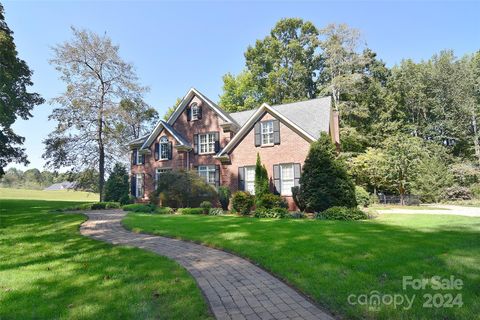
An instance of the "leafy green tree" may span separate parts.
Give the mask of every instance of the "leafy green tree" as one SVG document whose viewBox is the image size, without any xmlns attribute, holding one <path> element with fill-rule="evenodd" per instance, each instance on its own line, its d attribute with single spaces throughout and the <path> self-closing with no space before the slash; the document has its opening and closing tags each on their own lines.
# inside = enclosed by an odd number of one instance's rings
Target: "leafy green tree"
<svg viewBox="0 0 480 320">
<path fill-rule="evenodd" d="M 6 165 L 12 162 L 22 163 L 26 165 L 29 163 L 26 156 L 25 151 L 21 146 L 24 142 L 24 138 L 18 135 L 13 131 L 12 126 L 19 116 L 22 119 L 26 120 L 32 117 L 31 111 L 35 106 L 43 103 L 44 101 L 39 94 L 28 92 L 27 88 L 33 85 L 31 80 L 32 72 L 24 61 L 19 58 L 14 42 L 13 33 L 9 28 L 5 20 L 3 4 L 0 4 L 0 178 L 4 173 L 4 169 Z"/>
<path fill-rule="evenodd" d="M 143 135 L 150 132 L 152 128 L 158 119 L 158 112 L 153 108 L 149 106 L 142 100 L 137 98 L 138 99 L 121 99 L 119 106 L 119 118 L 116 124 L 118 132 L 117 136 L 120 138 L 120 144 L 124 144 L 125 139 L 130 140 L 136 138 L 138 138 Z"/>
<path fill-rule="evenodd" d="M 313 23 L 296 18 L 286 18 L 279 21 L 271 31 L 270 35 L 261 40 L 257 40 L 254 46 L 250 46 L 245 53 L 246 69 L 237 77 L 227 74 L 224 78 L 224 92 L 220 98 L 220 104 L 229 111 L 244 110 L 263 102 L 275 104 L 314 98 L 317 96 L 317 79 L 322 66 L 322 61 L 318 50 L 319 46 L 318 31 Z"/>
<path fill-rule="evenodd" d="M 125 204 L 129 202 L 129 189 L 128 174 L 125 166 L 120 163 L 116 163 L 111 174 L 106 182 L 105 187 L 105 201 L 111 201 L 120 202 L 121 204 Z"/>
<path fill-rule="evenodd" d="M 357 184 L 367 186 L 372 190 L 374 195 L 377 195 L 377 191 L 383 186 L 385 185 L 386 165 L 386 160 L 385 155 L 381 149 L 368 148 L 365 152 L 349 160 L 349 164 L 350 172 L 355 179 Z"/>
<path fill-rule="evenodd" d="M 417 169 L 418 173 L 416 179 L 412 183 L 412 193 L 420 196 L 422 202 L 430 203 L 437 202 L 441 200 L 445 189 L 452 186 L 454 181 L 452 173 L 449 171 L 447 166 L 441 158 L 433 155 L 430 155 L 420 163 Z"/>
<path fill-rule="evenodd" d="M 348 174 L 343 161 L 337 158 L 335 147 L 327 134 L 322 133 L 321 137 L 311 145 L 310 150 L 304 164 L 302 174 L 300 180 L 300 193 L 305 203 L 308 210 L 319 212 L 335 206 L 354 207 L 357 205 L 355 195 L 355 187 L 352 179 Z"/>
<path fill-rule="evenodd" d="M 73 40 L 54 46 L 54 58 L 50 61 L 61 74 L 61 78 L 66 84 L 66 92 L 52 100 L 58 105 L 53 111 L 49 118 L 58 122 L 56 129 L 52 132 L 44 142 L 46 146 L 43 157 L 48 160 L 46 165 L 54 168 L 65 167 L 72 167 L 76 170 L 91 169 L 95 168 L 98 172 L 98 189 L 101 201 L 104 200 L 104 192 L 105 173 L 114 163 L 115 159 L 123 155 L 124 149 L 118 143 L 119 139 L 116 125 L 121 119 L 122 111 L 119 107 L 122 99 L 132 97 L 139 99 L 146 89 L 138 84 L 138 79 L 131 64 L 124 62 L 119 55 L 119 47 L 113 44 L 110 38 L 105 35 L 100 36 L 92 32 L 72 28 L 73 34 Z"/>
<path fill-rule="evenodd" d="M 168 108 L 163 118 L 166 122 L 168 120 L 182 100 L 181 98 L 177 98 L 175 104 Z"/>
</svg>

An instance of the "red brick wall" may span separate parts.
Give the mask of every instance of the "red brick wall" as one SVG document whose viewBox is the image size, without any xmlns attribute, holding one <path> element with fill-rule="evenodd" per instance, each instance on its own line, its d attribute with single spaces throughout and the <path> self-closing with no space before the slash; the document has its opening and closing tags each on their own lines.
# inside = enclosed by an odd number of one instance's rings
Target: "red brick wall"
<svg viewBox="0 0 480 320">
<path fill-rule="evenodd" d="M 244 166 L 255 165 L 257 153 L 259 154 L 262 162 L 266 167 L 269 178 L 273 179 L 273 165 L 283 163 L 299 163 L 303 166 L 304 161 L 309 151 L 310 143 L 305 140 L 284 123 L 280 121 L 280 144 L 266 147 L 256 147 L 254 141 L 254 131 L 253 127 L 244 137 L 230 154 L 231 164 L 222 166 L 228 170 L 223 170 L 222 180 L 223 184 L 229 186 L 233 191 L 238 189 L 238 168 Z M 290 209 L 296 209 L 292 197 L 285 197 L 289 204 Z M 271 114 L 267 113 L 258 121 L 270 120 L 275 119 Z"/>
</svg>

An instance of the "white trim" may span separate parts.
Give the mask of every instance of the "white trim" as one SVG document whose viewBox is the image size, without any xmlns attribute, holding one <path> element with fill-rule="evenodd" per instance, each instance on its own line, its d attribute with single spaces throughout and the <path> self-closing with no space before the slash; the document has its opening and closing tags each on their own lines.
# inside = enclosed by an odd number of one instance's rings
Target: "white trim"
<svg viewBox="0 0 480 320">
<path fill-rule="evenodd" d="M 181 144 L 183 144 L 182 141 L 178 135 L 167 127 L 163 125 L 165 123 L 164 120 L 160 120 L 157 124 L 155 128 L 149 136 L 140 149 L 145 149 L 149 148 L 154 141 L 156 137 L 158 137 L 161 133 L 163 129 L 164 129 L 172 135 L 175 139 L 175 140 Z"/>
<path fill-rule="evenodd" d="M 277 111 L 264 102 L 251 116 L 238 132 L 223 149 L 216 157 L 221 157 L 225 154 L 231 151 L 236 145 L 251 129 L 260 117 L 266 112 L 270 113 L 276 118 L 282 121 L 288 125 L 293 128 L 309 142 L 314 142 L 316 139 L 311 135 Z"/>
</svg>

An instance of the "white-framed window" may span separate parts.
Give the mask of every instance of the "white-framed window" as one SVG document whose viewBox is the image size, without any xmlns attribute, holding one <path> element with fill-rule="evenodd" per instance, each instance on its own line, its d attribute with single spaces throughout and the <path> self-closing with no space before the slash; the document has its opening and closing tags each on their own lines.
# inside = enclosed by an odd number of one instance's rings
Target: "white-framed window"
<svg viewBox="0 0 480 320">
<path fill-rule="evenodd" d="M 246 165 L 244 175 L 245 173 L 245 191 L 247 191 L 251 193 L 253 196 L 255 193 L 255 166 L 247 166 Z"/>
<path fill-rule="evenodd" d="M 199 134 L 199 154 L 205 154 L 214 153 L 215 151 L 215 133 L 208 133 L 206 134 Z"/>
<path fill-rule="evenodd" d="M 281 194 L 287 196 L 291 196 L 292 194 L 291 188 L 294 186 L 294 168 L 293 164 L 281 164 L 280 167 L 280 176 L 281 190 Z"/>
<path fill-rule="evenodd" d="M 164 137 L 161 137 L 159 145 L 159 159 L 162 160 L 168 160 L 169 158 L 169 142 L 167 137 L 163 136 Z"/>
<path fill-rule="evenodd" d="M 201 177 L 205 179 L 205 181 L 209 184 L 215 185 L 215 173 L 216 169 L 215 165 L 206 165 L 204 166 L 198 166 L 198 173 Z"/>
<path fill-rule="evenodd" d="M 157 190 L 158 182 L 161 178 L 161 176 L 163 173 L 173 170 L 170 168 L 157 168 L 155 172 L 155 190 L 156 188 Z"/>
<path fill-rule="evenodd" d="M 136 174 L 136 197 L 139 198 L 143 198 L 144 196 L 144 187 L 143 174 Z"/>
<path fill-rule="evenodd" d="M 137 162 L 136 160 L 137 165 L 141 165 L 142 163 L 142 159 L 143 155 L 140 152 L 140 150 L 137 150 L 137 154 L 136 152 L 137 158 Z"/>
<path fill-rule="evenodd" d="M 264 145 L 269 145 L 274 143 L 274 137 L 273 120 L 269 121 L 265 121 L 261 122 L 261 144 Z"/>
<path fill-rule="evenodd" d="M 191 120 L 198 120 L 199 116 L 199 109 L 200 107 L 195 103 L 194 102 L 191 106 L 190 110 L 191 112 Z"/>
</svg>

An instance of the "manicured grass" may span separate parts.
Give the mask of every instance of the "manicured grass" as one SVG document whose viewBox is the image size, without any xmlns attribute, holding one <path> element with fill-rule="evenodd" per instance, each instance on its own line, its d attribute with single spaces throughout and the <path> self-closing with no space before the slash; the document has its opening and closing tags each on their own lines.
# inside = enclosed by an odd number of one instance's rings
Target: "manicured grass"
<svg viewBox="0 0 480 320">
<path fill-rule="evenodd" d="M 20 199 L 41 200 L 64 201 L 76 201 L 95 202 L 99 201 L 99 196 L 98 194 L 80 191 L 68 190 L 47 191 L 41 190 L 20 189 L 8 188 L 0 188 L 0 199 Z"/>
<path fill-rule="evenodd" d="M 383 215 L 375 220 L 354 222 L 302 220 L 282 220 L 216 216 L 165 216 L 142 214 L 129 214 L 124 221 L 125 226 L 134 230 L 194 240 L 211 246 L 223 248 L 249 258 L 300 289 L 329 310 L 345 318 L 390 319 L 476 319 L 480 313 L 480 218 L 473 218 L 443 215 L 439 216 L 425 215 Z M 363 305 L 350 305 L 347 300 L 350 295 L 371 294 L 374 289 L 382 295 L 389 294 L 416 295 L 412 308 L 406 311 L 401 306 L 381 305 L 379 310 L 373 310 Z M 461 291 L 443 291 L 402 289 L 402 276 L 411 276 L 415 278 L 430 278 L 436 275 L 447 278 L 453 275 L 465 282 Z M 464 304 L 461 308 L 423 308 L 425 293 L 461 293 Z"/>
<path fill-rule="evenodd" d="M 423 210 L 444 210 L 448 211 L 448 209 L 443 208 L 439 208 L 431 206 L 419 206 L 421 205 L 413 206 L 409 206 L 393 205 L 373 204 L 368 207 L 368 209 L 375 210 L 384 210 L 395 209 L 416 210 L 416 211 Z"/>
<path fill-rule="evenodd" d="M 139 249 L 114 246 L 86 238 L 79 234 L 79 226 L 86 218 L 81 215 L 49 213 L 50 211 L 72 205 L 74 203 L 64 202 L 22 200 L 0 200 L 0 319 L 203 319 L 210 318 L 206 304 L 194 281 L 182 267 L 170 260 Z"/>
</svg>

